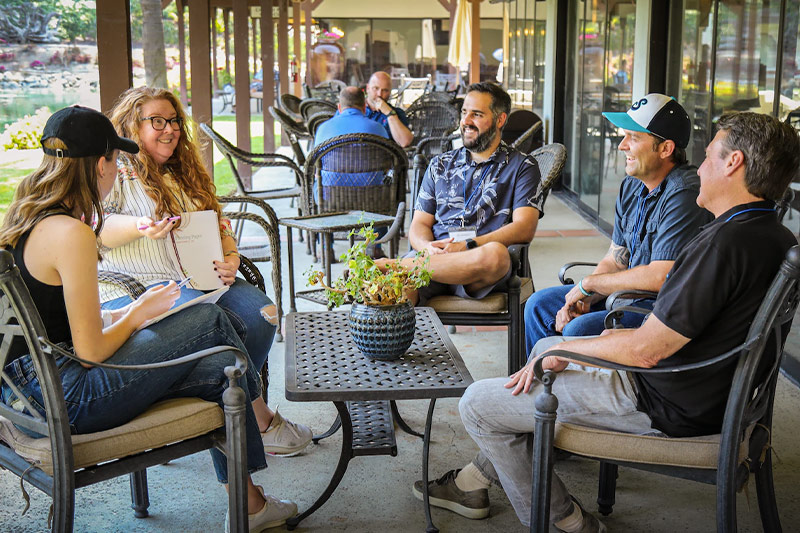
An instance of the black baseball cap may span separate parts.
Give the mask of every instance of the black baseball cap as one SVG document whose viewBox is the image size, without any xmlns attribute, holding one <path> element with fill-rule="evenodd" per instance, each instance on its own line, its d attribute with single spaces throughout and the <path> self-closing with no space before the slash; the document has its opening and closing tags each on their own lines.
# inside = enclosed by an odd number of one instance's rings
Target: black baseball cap
<svg viewBox="0 0 800 533">
<path fill-rule="evenodd" d="M 625 130 L 649 133 L 665 139 L 672 140 L 679 147 L 685 149 L 688 145 L 691 132 L 691 121 L 686 111 L 674 98 L 658 93 L 651 93 L 640 99 L 635 100 L 627 112 L 604 112 L 603 116 L 616 126 Z"/>
<path fill-rule="evenodd" d="M 134 141 L 118 136 L 110 120 L 100 112 L 92 109 L 76 105 L 59 110 L 48 119 L 41 139 L 42 143 L 49 138 L 57 138 L 67 145 L 66 149 L 52 149 L 42 146 L 44 153 L 50 156 L 75 158 L 104 155 L 116 149 L 134 154 L 139 152 L 139 147 Z"/>
</svg>

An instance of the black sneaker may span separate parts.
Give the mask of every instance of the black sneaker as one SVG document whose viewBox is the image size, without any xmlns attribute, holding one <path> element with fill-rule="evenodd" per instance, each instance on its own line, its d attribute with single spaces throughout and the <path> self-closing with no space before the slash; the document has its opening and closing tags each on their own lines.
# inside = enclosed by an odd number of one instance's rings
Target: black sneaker
<svg viewBox="0 0 800 533">
<path fill-rule="evenodd" d="M 429 482 L 428 489 L 431 505 L 449 510 L 470 519 L 483 519 L 489 515 L 489 506 L 488 489 L 480 489 L 464 492 L 456 486 L 455 478 L 460 470 L 451 470 L 438 479 Z M 414 483 L 412 492 L 417 499 L 423 500 L 423 484 L 421 479 Z"/>
<path fill-rule="evenodd" d="M 583 516 L 583 522 L 581 528 L 575 533 L 607 533 L 607 527 L 593 515 L 591 513 L 587 512 L 578 499 L 573 496 L 569 496 L 572 498 L 574 504 L 580 508 Z M 555 526 L 553 526 L 557 531 L 561 532 L 564 531 Z"/>
</svg>

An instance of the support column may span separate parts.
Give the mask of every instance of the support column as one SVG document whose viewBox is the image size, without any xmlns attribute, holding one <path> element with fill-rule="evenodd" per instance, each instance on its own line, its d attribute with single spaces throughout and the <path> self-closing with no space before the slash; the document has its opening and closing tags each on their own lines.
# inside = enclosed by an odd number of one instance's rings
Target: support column
<svg viewBox="0 0 800 533">
<path fill-rule="evenodd" d="M 259 44 L 260 44 L 257 19 L 253 18 L 250 18 L 250 22 L 252 37 L 253 63 L 253 68 L 252 72 L 254 76 L 258 71 L 260 67 L 260 61 Z"/>
<path fill-rule="evenodd" d="M 185 33 L 185 0 L 176 0 L 177 13 L 178 17 L 179 64 L 180 92 L 180 98 L 181 102 L 184 107 L 188 107 L 188 92 L 187 87 L 186 64 Z M 216 84 L 216 73 L 214 70 L 214 80 Z"/>
<path fill-rule="evenodd" d="M 275 85 L 274 80 L 274 27 L 272 15 L 273 0 L 260 0 L 261 12 L 261 44 L 263 76 L 263 104 L 264 144 L 263 148 L 264 152 L 275 152 L 274 119 L 267 109 L 274 104 Z"/>
<path fill-rule="evenodd" d="M 471 22 L 472 44 L 470 67 L 470 83 L 478 83 L 480 80 L 480 0 L 471 0 L 472 4 L 472 18 Z"/>
<path fill-rule="evenodd" d="M 217 91 L 220 89 L 218 73 L 218 60 L 217 55 L 218 35 L 216 25 L 216 20 L 218 11 L 216 7 L 212 7 L 210 12 L 211 34 L 211 46 L 212 68 L 212 74 L 213 90 Z"/>
<path fill-rule="evenodd" d="M 313 5 L 312 4 L 312 0 L 304 0 L 305 26 L 306 44 L 305 83 L 310 86 L 311 84 L 311 76 L 310 61 L 312 45 L 312 34 L 311 30 Z"/>
<path fill-rule="evenodd" d="M 192 118 L 196 124 L 212 122 L 211 77 L 210 44 L 210 13 L 208 0 L 188 0 L 189 13 L 190 59 L 192 70 Z M 213 155 L 211 142 L 200 143 L 202 157 L 207 169 L 213 178 Z M 195 132 L 195 138 L 199 138 L 203 135 L 199 128 Z M 106 2 L 98 2 L 102 4 Z"/>
<path fill-rule="evenodd" d="M 248 19 L 249 9 L 246 2 L 233 2 L 234 42 L 234 71 L 235 101 L 236 107 L 235 111 L 237 136 L 237 147 L 246 151 L 251 151 L 250 124 L 250 97 L 249 38 L 249 23 Z M 251 171 L 249 166 L 238 162 L 238 171 L 246 188 L 251 188 Z"/>
<path fill-rule="evenodd" d="M 277 0 L 279 7 L 278 32 L 278 53 L 279 75 L 279 94 L 289 93 L 290 91 L 288 71 L 289 67 L 289 61 L 288 56 L 289 52 L 288 45 L 288 0 Z M 281 146 L 289 146 L 287 135 L 281 135 Z"/>
<path fill-rule="evenodd" d="M 227 73 L 233 77 L 230 66 L 230 30 L 229 25 L 231 8 L 223 8 L 224 26 L 223 24 L 224 32 L 224 42 L 225 64 L 225 69 Z"/>
<path fill-rule="evenodd" d="M 302 58 L 301 47 L 301 26 L 300 21 L 301 13 L 300 4 L 296 2 L 292 2 L 293 30 L 293 51 L 294 59 L 296 62 L 297 73 L 296 82 L 293 83 L 293 94 L 299 98 L 302 97 L 302 81 L 299 74 L 301 58 Z"/>
<path fill-rule="evenodd" d="M 101 110 L 105 112 L 109 111 L 120 94 L 132 86 L 132 65 L 130 19 L 130 6 L 128 0 L 108 0 L 104 2 L 99 2 L 96 8 L 97 19 L 104 22 L 97 25 L 97 35 L 100 97 Z"/>
</svg>

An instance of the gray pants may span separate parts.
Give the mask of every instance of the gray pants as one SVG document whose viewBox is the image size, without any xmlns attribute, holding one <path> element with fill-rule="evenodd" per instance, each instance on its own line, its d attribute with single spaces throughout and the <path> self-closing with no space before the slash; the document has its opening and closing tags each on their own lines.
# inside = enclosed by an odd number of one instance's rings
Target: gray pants
<svg viewBox="0 0 800 533">
<path fill-rule="evenodd" d="M 511 395 L 511 390 L 504 387 L 509 378 L 495 378 L 475 382 L 466 391 L 459 404 L 461 417 L 467 431 L 481 449 L 474 463 L 488 479 L 501 484 L 522 523 L 529 528 L 531 499 L 533 431 L 535 426 L 535 398 L 543 389 L 541 383 L 535 382 L 528 394 Z M 630 376 L 627 373 L 572 365 L 559 374 L 553 385 L 553 392 L 559 400 L 557 414 L 558 420 L 595 428 L 607 429 L 645 435 L 662 435 L 651 427 L 651 420 L 646 414 L 636 410 L 636 393 Z M 551 486 L 550 520 L 555 523 L 572 513 L 570 493 L 554 471 Z M 570 339 L 561 337 L 550 337 L 538 341 L 530 357 L 534 357 L 553 345 Z"/>
</svg>

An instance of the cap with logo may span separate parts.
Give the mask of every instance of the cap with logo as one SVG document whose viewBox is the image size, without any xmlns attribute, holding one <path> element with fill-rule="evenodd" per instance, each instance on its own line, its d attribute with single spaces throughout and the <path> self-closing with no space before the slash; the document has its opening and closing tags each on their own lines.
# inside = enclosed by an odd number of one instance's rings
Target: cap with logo
<svg viewBox="0 0 800 533">
<path fill-rule="evenodd" d="M 45 125 L 41 139 L 42 143 L 47 139 L 56 138 L 60 140 L 66 145 L 66 149 L 53 149 L 42 146 L 45 154 L 58 157 L 75 158 L 104 155 L 116 149 L 134 154 L 139 152 L 139 146 L 132 140 L 118 136 L 110 120 L 103 114 L 95 110 L 80 106 L 74 106 L 60 109 L 50 117 Z"/>
<path fill-rule="evenodd" d="M 679 147 L 685 149 L 688 145 L 691 132 L 691 121 L 685 110 L 674 98 L 658 93 L 651 93 L 640 99 L 635 101 L 627 112 L 604 112 L 603 116 L 616 126 L 625 130 L 650 133 L 659 137 L 673 141 Z"/>
</svg>

